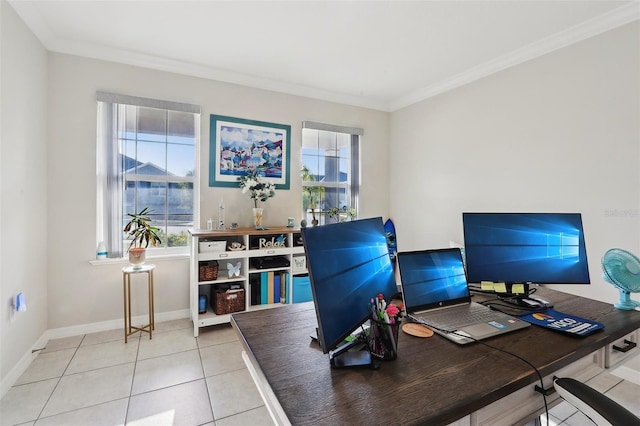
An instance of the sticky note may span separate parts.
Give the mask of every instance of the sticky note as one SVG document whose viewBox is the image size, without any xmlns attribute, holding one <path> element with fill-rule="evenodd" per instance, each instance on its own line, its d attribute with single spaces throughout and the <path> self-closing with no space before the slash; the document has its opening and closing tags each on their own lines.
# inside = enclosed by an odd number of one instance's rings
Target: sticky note
<svg viewBox="0 0 640 426">
<path fill-rule="evenodd" d="M 502 293 L 506 293 L 506 284 L 503 282 L 497 282 L 499 283 L 494 283 L 494 290 L 497 292 Z"/>
<path fill-rule="evenodd" d="M 517 294 L 524 294 L 525 292 L 524 284 L 518 284 L 514 283 L 513 285 L 512 283 L 512 293 Z"/>
<path fill-rule="evenodd" d="M 481 290 L 486 291 L 494 291 L 494 283 L 489 281 L 481 281 Z"/>
</svg>

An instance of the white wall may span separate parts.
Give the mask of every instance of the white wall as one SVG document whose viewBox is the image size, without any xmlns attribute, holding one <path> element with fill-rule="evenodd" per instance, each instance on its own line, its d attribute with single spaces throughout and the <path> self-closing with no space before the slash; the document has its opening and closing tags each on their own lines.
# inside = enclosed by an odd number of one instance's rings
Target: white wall
<svg viewBox="0 0 640 426">
<path fill-rule="evenodd" d="M 0 1 L 1 27 L 1 79 L 0 188 L 1 193 L 0 216 L 0 375 L 3 394 L 20 372 L 20 366 L 26 366 L 31 359 L 31 350 L 47 329 L 47 182 L 47 132 L 47 52 L 5 1 Z M 12 298 L 19 292 L 24 292 L 28 311 L 14 314 L 12 307 Z"/>
<path fill-rule="evenodd" d="M 488 77 L 471 84 L 392 113 L 390 121 L 390 138 L 391 214 L 397 226 L 399 250 L 449 246 L 450 241 L 463 242 L 461 212 L 468 211 L 582 212 L 592 286 L 559 286 L 565 291 L 607 301 L 617 301 L 617 292 L 601 278 L 600 258 L 608 248 L 619 247 L 640 252 L 639 230 L 640 86 L 640 25 L 636 22 Z"/>
<path fill-rule="evenodd" d="M 226 208 L 226 223 L 237 221 L 242 226 L 249 226 L 252 201 L 238 189 L 208 187 L 209 130 L 209 114 L 217 114 L 291 125 L 291 190 L 278 192 L 275 197 L 264 203 L 266 225 L 285 225 L 288 217 L 300 217 L 301 205 L 300 164 L 301 122 L 305 120 L 363 128 L 362 157 L 362 201 L 359 212 L 361 216 L 388 216 L 388 114 L 382 112 L 260 90 L 214 81 L 50 52 L 49 77 L 49 108 L 50 116 L 48 165 L 48 236 L 49 284 L 48 329 L 55 329 L 122 319 L 122 263 L 103 266 L 90 266 L 89 261 L 95 258 L 96 152 L 96 107 L 95 94 L 97 90 L 202 105 L 200 167 L 201 227 L 205 227 L 208 216 L 216 218 L 219 199 L 223 197 Z M 158 266 L 155 275 L 156 315 L 188 310 L 188 260 L 184 258 L 170 261 L 150 260 Z M 146 312 L 144 304 L 146 298 L 139 294 L 138 315 Z"/>
</svg>

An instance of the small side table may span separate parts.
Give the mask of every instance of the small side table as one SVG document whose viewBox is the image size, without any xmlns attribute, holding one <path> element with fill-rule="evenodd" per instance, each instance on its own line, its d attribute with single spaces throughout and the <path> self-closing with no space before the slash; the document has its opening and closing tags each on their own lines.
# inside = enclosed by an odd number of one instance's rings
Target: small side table
<svg viewBox="0 0 640 426">
<path fill-rule="evenodd" d="M 127 343 L 129 336 L 138 332 L 148 332 L 151 340 L 154 327 L 154 297 L 153 274 L 155 267 L 153 264 L 144 264 L 139 267 L 127 266 L 122 268 L 123 276 L 124 310 L 124 327 L 125 343 Z M 148 278 L 149 317 L 149 324 L 139 327 L 132 326 L 131 321 L 131 275 L 146 273 Z"/>
</svg>

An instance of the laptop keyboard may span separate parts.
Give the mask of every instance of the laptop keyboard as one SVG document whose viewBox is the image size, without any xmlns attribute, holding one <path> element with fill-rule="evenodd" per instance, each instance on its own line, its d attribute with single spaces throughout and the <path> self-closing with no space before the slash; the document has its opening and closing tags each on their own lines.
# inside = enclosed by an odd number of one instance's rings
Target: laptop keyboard
<svg viewBox="0 0 640 426">
<path fill-rule="evenodd" d="M 486 308 L 485 306 L 477 304 L 472 304 L 444 309 L 440 311 L 430 312 L 427 314 L 417 314 L 416 317 L 428 325 L 447 331 L 454 331 L 462 327 L 474 324 L 495 320 L 496 316 L 496 312 Z"/>
</svg>

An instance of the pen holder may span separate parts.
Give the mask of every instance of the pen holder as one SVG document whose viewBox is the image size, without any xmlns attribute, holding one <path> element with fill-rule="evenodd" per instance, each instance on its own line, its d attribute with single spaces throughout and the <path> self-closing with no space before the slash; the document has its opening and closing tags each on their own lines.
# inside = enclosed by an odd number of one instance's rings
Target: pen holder
<svg viewBox="0 0 640 426">
<path fill-rule="evenodd" d="M 372 318 L 370 326 L 370 334 L 369 345 L 371 355 L 378 359 L 387 360 L 393 360 L 397 358 L 397 346 L 400 323 L 401 325 L 399 318 L 392 324 Z"/>
</svg>

